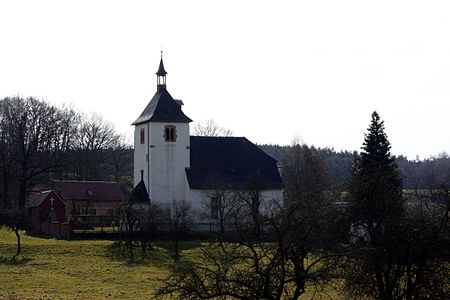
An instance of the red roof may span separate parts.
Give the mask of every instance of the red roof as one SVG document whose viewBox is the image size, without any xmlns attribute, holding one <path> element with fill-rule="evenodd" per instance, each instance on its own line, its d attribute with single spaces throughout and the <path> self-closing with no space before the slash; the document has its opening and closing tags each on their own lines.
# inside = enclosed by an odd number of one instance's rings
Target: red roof
<svg viewBox="0 0 450 300">
<path fill-rule="evenodd" d="M 83 181 L 66 180 L 62 181 L 55 181 L 54 184 L 53 190 L 60 194 L 63 200 L 85 200 L 89 199 L 95 201 L 95 200 L 102 201 L 113 201 L 122 202 L 125 198 L 125 197 L 117 182 L 97 181 Z"/>
</svg>

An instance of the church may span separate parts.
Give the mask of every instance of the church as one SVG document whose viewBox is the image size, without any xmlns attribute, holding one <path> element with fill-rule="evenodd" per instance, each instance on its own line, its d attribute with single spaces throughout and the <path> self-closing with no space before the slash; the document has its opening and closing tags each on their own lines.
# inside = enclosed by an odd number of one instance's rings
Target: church
<svg viewBox="0 0 450 300">
<path fill-rule="evenodd" d="M 134 186 L 144 185 L 151 201 L 164 204 L 176 200 L 187 200 L 196 212 L 205 208 L 204 204 L 212 201 L 211 192 L 220 186 L 232 190 L 241 191 L 252 187 L 257 189 L 260 194 L 260 199 L 273 199 L 282 200 L 283 192 L 283 186 L 276 160 L 244 137 L 216 137 L 190 136 L 190 124 L 192 120 L 182 112 L 182 101 L 173 99 L 167 89 L 166 82 L 167 73 L 161 56 L 159 67 L 156 73 L 157 77 L 157 89 L 155 94 L 138 118 L 131 124 L 135 126 L 134 137 Z"/>
</svg>

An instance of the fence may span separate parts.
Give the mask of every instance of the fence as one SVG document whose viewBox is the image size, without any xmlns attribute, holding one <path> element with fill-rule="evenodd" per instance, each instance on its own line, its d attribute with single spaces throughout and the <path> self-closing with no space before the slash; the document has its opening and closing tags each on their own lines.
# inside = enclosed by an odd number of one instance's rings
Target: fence
<svg viewBox="0 0 450 300">
<path fill-rule="evenodd" d="M 97 227 L 103 228 L 104 227 L 117 227 L 119 223 L 119 217 L 117 216 L 106 216 L 86 215 L 74 215 L 72 217 L 74 224 L 74 228 L 77 229 L 93 229 Z"/>
<path fill-rule="evenodd" d="M 69 222 L 62 223 L 58 222 L 53 223 L 51 222 L 42 222 L 40 225 L 39 229 L 40 233 L 60 239 L 71 239 L 73 236 L 73 224 Z"/>
</svg>

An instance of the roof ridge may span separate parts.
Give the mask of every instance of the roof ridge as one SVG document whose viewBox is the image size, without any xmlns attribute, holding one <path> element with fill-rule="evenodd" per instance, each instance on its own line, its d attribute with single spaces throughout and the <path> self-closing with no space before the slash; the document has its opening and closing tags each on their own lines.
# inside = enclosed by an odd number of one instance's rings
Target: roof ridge
<svg viewBox="0 0 450 300">
<path fill-rule="evenodd" d="M 53 182 L 62 183 L 100 183 L 115 184 L 119 184 L 118 182 L 114 181 L 110 181 L 96 180 L 92 181 L 86 180 L 53 180 Z"/>
<path fill-rule="evenodd" d="M 202 136 L 190 135 L 190 137 L 199 138 L 219 138 L 236 139 L 244 139 L 249 140 L 244 136 Z"/>
</svg>

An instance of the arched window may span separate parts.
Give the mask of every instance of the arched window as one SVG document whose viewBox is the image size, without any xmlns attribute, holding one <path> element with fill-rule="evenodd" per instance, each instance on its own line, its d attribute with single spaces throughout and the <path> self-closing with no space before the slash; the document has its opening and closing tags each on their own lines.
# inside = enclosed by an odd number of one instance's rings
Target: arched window
<svg viewBox="0 0 450 300">
<path fill-rule="evenodd" d="M 176 142 L 176 136 L 177 138 L 176 131 L 176 127 L 172 125 L 168 125 L 166 126 L 165 127 L 164 134 L 164 138 L 165 142 Z"/>
<path fill-rule="evenodd" d="M 140 144 L 144 144 L 145 142 L 145 131 L 143 127 L 140 132 Z"/>
</svg>

